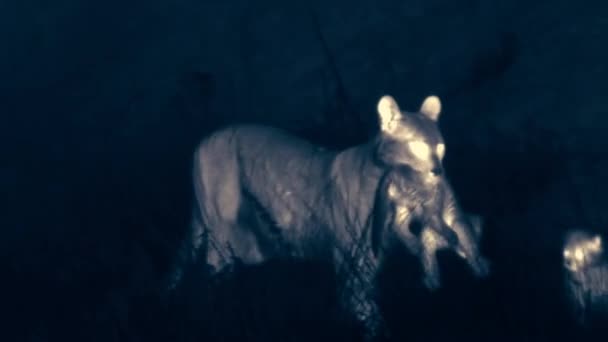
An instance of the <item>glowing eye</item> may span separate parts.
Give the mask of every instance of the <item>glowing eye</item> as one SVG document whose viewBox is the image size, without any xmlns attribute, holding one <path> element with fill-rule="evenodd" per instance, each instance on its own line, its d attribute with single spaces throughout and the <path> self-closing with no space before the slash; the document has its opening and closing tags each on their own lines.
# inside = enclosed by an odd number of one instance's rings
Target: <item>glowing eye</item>
<svg viewBox="0 0 608 342">
<path fill-rule="evenodd" d="M 578 249 L 575 252 L 574 256 L 576 260 L 581 261 L 584 259 L 584 254 L 582 250 Z"/>
<path fill-rule="evenodd" d="M 599 251 L 601 249 L 602 241 L 600 236 L 596 236 L 593 240 L 592 243 L 592 247 L 593 245 L 594 250 L 598 250 Z"/>
<path fill-rule="evenodd" d="M 436 152 L 439 157 L 442 159 L 445 153 L 445 145 L 442 143 L 438 144 L 437 144 L 436 148 Z"/>
<path fill-rule="evenodd" d="M 430 154 L 430 147 L 426 143 L 419 141 L 408 142 L 409 149 L 416 158 L 421 159 L 428 159 Z"/>
<path fill-rule="evenodd" d="M 387 191 L 388 193 L 389 198 L 394 199 L 398 198 L 397 197 L 397 190 L 395 185 L 394 184 L 390 184 Z"/>
<path fill-rule="evenodd" d="M 563 256 L 567 258 L 570 257 L 570 253 L 571 254 L 569 250 L 565 250 L 563 253 Z"/>
</svg>

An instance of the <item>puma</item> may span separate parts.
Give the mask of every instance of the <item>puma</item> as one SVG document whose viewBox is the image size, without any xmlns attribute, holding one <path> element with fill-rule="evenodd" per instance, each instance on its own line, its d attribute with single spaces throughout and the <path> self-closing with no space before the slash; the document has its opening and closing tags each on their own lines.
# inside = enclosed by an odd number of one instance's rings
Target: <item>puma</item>
<svg viewBox="0 0 608 342">
<path fill-rule="evenodd" d="M 369 334 L 375 334 L 382 320 L 373 297 L 373 281 L 382 259 L 383 243 L 390 235 L 410 247 L 417 238 L 423 244 L 442 238 L 441 249 L 450 247 L 468 262 L 479 276 L 486 273 L 470 225 L 465 224 L 451 191 L 443 191 L 434 215 L 441 216 L 446 225 L 431 226 L 421 237 L 412 237 L 402 211 L 399 222 L 387 223 L 386 218 L 375 217 L 376 213 L 395 218 L 390 213 L 396 206 L 384 205 L 383 210 L 376 210 L 377 199 L 388 196 L 388 187 L 398 181 L 389 172 L 403 166 L 408 167 L 422 181 L 405 181 L 405 186 L 448 189 L 441 162 L 445 148 L 437 123 L 441 109 L 440 98 L 431 95 L 425 99 L 417 112 L 402 112 L 393 98 L 387 95 L 380 98 L 377 106 L 379 129 L 375 136 L 363 144 L 340 151 L 326 150 L 278 129 L 255 125 L 234 125 L 215 132 L 201 142 L 194 154 L 193 177 L 195 200 L 192 227 L 181 251 L 172 284 L 180 280 L 183 265 L 201 256 L 217 272 L 224 270 L 238 260 L 245 264 L 256 264 L 275 257 L 289 257 L 329 261 L 340 272 L 347 273 L 345 306 L 367 325 Z M 388 204 L 416 201 L 404 191 L 398 200 L 389 199 Z M 427 257 L 440 247 L 433 246 L 419 256 Z M 378 244 L 371 248 L 375 236 L 380 236 Z M 382 182 L 388 174 L 390 179 L 385 187 Z M 435 274 L 426 274 L 428 279 L 438 279 Z M 425 272 L 439 272 L 432 267 Z"/>
</svg>

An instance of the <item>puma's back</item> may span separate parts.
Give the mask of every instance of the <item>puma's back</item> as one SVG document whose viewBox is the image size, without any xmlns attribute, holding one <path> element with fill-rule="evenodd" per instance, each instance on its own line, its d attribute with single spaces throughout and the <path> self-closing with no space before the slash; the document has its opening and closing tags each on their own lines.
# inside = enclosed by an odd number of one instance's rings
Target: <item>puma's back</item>
<svg viewBox="0 0 608 342">
<path fill-rule="evenodd" d="M 243 192 L 255 197 L 264 206 L 272 206 L 284 199 L 288 199 L 291 194 L 286 187 L 294 193 L 297 200 L 305 201 L 307 196 L 313 196 L 310 186 L 311 179 L 318 180 L 326 175 L 334 153 L 325 152 L 305 141 L 297 138 L 279 129 L 255 125 L 240 125 L 228 127 L 215 133 L 203 141 L 197 149 L 194 160 L 194 172 L 193 176 L 199 203 L 209 216 L 204 219 L 230 219 L 234 217 Z"/>
<path fill-rule="evenodd" d="M 276 209 L 276 213 L 289 211 L 287 207 L 282 209 L 281 204 L 296 206 L 300 211 L 319 200 L 321 181 L 329 178 L 332 161 L 336 153 L 325 151 L 280 129 L 254 125 L 232 126 L 218 132 L 203 142 L 197 150 L 196 163 L 200 173 L 194 175 L 195 181 L 198 176 L 206 186 L 215 188 L 214 192 L 205 194 L 212 197 L 221 193 L 225 195 L 244 192 L 256 198 L 261 206 Z M 226 187 L 220 188 L 218 182 L 223 182 Z"/>
</svg>

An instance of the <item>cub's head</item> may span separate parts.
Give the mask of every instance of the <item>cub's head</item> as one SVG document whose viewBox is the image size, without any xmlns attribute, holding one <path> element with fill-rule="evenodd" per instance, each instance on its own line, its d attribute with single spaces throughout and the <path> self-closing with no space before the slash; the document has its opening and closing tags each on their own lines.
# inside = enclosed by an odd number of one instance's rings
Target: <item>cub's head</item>
<svg viewBox="0 0 608 342">
<path fill-rule="evenodd" d="M 600 235 L 593 235 L 579 230 L 575 230 L 567 234 L 564 245 L 563 254 L 564 267 L 570 272 L 576 273 L 584 270 L 589 267 L 601 262 L 603 253 L 603 243 Z"/>
<path fill-rule="evenodd" d="M 377 107 L 381 132 L 378 139 L 377 154 L 379 160 L 389 166 L 408 165 L 416 171 L 428 176 L 428 180 L 434 180 L 443 173 L 442 161 L 445 153 L 445 145 L 437 123 L 441 110 L 441 102 L 437 96 L 429 96 L 424 100 L 418 112 L 407 112 L 401 111 L 396 102 L 391 96 L 385 95 L 379 100 Z"/>
</svg>

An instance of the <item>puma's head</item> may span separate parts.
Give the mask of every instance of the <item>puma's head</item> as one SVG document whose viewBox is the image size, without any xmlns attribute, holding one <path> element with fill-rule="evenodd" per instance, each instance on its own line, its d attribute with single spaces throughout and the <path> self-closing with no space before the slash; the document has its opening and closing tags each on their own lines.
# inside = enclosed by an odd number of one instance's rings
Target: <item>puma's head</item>
<svg viewBox="0 0 608 342">
<path fill-rule="evenodd" d="M 445 152 L 445 145 L 437 123 L 441 110 L 441 102 L 437 96 L 429 96 L 425 99 L 417 112 L 402 112 L 393 97 L 386 95 L 381 97 L 377 105 L 381 132 L 377 151 L 379 160 L 383 163 L 390 166 L 407 165 L 411 167 L 416 171 L 428 176 L 428 180 L 437 179 L 443 172 L 442 162 Z"/>
<path fill-rule="evenodd" d="M 564 267 L 571 272 L 578 272 L 596 264 L 601 261 L 603 252 L 603 243 L 600 235 L 594 235 L 581 231 L 577 230 L 569 233 L 566 237 L 563 252 Z"/>
</svg>

